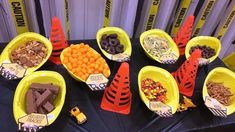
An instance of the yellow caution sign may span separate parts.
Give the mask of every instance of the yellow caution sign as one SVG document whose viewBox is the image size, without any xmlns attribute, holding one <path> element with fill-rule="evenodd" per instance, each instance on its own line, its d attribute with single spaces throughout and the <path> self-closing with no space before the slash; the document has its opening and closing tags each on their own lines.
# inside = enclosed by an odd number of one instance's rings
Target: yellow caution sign
<svg viewBox="0 0 235 132">
<path fill-rule="evenodd" d="M 152 0 L 152 3 L 149 10 L 148 17 L 147 21 L 145 25 L 145 31 L 152 29 L 156 18 L 156 16 L 160 2 L 160 0 Z"/>
<path fill-rule="evenodd" d="M 64 13 L 65 11 L 66 21 L 66 27 L 67 39 L 70 39 L 70 26 L 69 17 L 68 4 L 68 0 L 64 0 L 65 4 L 64 3 L 65 7 L 64 9 L 65 9 Z"/>
<path fill-rule="evenodd" d="M 105 5 L 104 14 L 104 18 L 103 27 L 106 27 L 110 26 L 111 15 L 112 7 L 112 0 L 105 0 Z"/>
<path fill-rule="evenodd" d="M 224 35 L 232 22 L 234 21 L 235 17 L 235 6 L 234 6 L 229 14 L 227 18 L 224 22 L 224 23 L 221 28 L 217 35 L 217 38 L 220 39 L 221 39 L 223 35 Z"/>
<path fill-rule="evenodd" d="M 193 37 L 197 36 L 198 34 L 199 36 L 200 31 L 204 24 L 212 9 L 216 1 L 217 0 L 208 0 L 206 5 L 203 11 L 197 24 L 195 28 L 193 33 Z"/>
<path fill-rule="evenodd" d="M 11 13 L 13 18 L 17 33 L 20 34 L 26 32 L 28 32 L 29 31 L 27 18 L 26 15 L 25 10 L 23 4 L 23 0 L 9 0 L 8 3 L 9 1 L 9 6 L 11 10 Z"/>
<path fill-rule="evenodd" d="M 174 22 L 171 33 L 171 36 L 174 36 L 177 32 L 182 24 L 186 15 L 188 9 L 191 2 L 191 0 L 183 0 L 181 3 L 179 10 L 177 14 L 177 16 Z"/>
</svg>

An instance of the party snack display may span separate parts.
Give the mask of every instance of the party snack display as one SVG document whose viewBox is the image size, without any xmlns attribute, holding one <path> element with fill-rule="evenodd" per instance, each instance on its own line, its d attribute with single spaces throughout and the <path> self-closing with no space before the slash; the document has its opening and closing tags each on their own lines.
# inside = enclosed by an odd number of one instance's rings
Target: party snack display
<svg viewBox="0 0 235 132">
<path fill-rule="evenodd" d="M 72 45 L 66 49 L 63 53 L 64 57 L 62 61 L 71 72 L 83 80 L 85 80 L 92 74 L 97 74 L 101 73 L 102 74 L 107 78 L 109 77 L 110 73 L 109 67 L 106 62 L 101 56 L 100 54 L 96 52 L 90 47 L 86 44 L 82 43 L 77 45 Z"/>
<path fill-rule="evenodd" d="M 211 82 L 207 82 L 206 87 L 207 85 L 207 89 L 209 96 L 215 99 L 221 103 L 222 104 L 226 106 L 230 105 L 231 101 L 231 98 L 233 95 L 230 90 L 230 88 L 226 87 L 225 87 L 223 83 L 214 82 L 210 81 Z"/>
<path fill-rule="evenodd" d="M 29 41 L 15 49 L 11 52 L 11 61 L 14 63 L 16 63 L 24 67 L 24 68 L 33 67 L 38 65 L 46 58 L 47 54 L 47 47 L 42 44 L 42 43 L 38 41 L 32 40 L 33 41 Z"/>
<path fill-rule="evenodd" d="M 167 95 L 166 97 L 167 92 L 166 88 L 164 88 L 160 82 L 156 82 L 153 80 L 149 78 L 147 78 L 141 81 L 141 89 L 144 93 L 147 98 L 151 101 L 159 101 L 163 103 L 165 103 L 167 100 Z"/>
</svg>

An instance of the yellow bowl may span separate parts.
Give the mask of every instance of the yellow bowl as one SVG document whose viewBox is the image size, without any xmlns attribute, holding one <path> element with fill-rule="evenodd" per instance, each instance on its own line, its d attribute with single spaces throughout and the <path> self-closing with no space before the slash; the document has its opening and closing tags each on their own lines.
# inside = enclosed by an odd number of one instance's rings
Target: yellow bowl
<svg viewBox="0 0 235 132">
<path fill-rule="evenodd" d="M 185 49 L 185 55 L 187 59 L 190 57 L 189 50 L 190 52 L 191 47 L 199 45 L 201 46 L 205 45 L 210 47 L 214 49 L 215 49 L 216 53 L 217 54 L 208 59 L 208 63 L 205 64 L 208 64 L 213 61 L 217 58 L 219 54 L 221 49 L 221 45 L 220 40 L 219 41 L 216 37 L 204 36 L 197 36 L 199 37 L 195 37 L 188 42 Z M 203 65 L 202 62 L 198 62 L 202 65 Z"/>
<path fill-rule="evenodd" d="M 19 35 L 9 42 L 9 43 L 5 48 L 2 53 L 0 57 L 0 64 L 5 63 L 9 63 L 11 62 L 10 55 L 12 51 L 13 50 L 17 48 L 22 45 L 23 45 L 27 42 L 31 40 L 35 40 L 40 42 L 44 44 L 47 47 L 48 51 L 46 58 L 38 65 L 34 67 L 28 68 L 25 74 L 26 75 L 27 75 L 33 72 L 38 69 L 47 61 L 50 56 L 52 52 L 52 45 L 50 41 L 48 39 L 41 35 L 36 33 L 31 32 L 27 32 Z"/>
<path fill-rule="evenodd" d="M 206 78 L 204 82 L 203 89 L 202 94 L 203 92 L 203 100 L 205 101 L 206 96 L 209 96 L 207 91 L 207 87 L 206 84 L 210 81 L 219 82 L 223 82 L 223 83 L 225 87 L 229 87 L 233 95 L 231 99 L 232 101 L 230 105 L 225 107 L 227 108 L 227 115 L 229 115 L 235 112 L 235 82 L 234 84 L 235 80 L 235 73 L 232 71 L 226 68 L 222 67 L 218 67 L 216 68 L 209 72 L 209 73 Z"/>
<path fill-rule="evenodd" d="M 96 39 L 99 47 L 103 54 L 109 59 L 111 59 L 111 54 L 107 53 L 106 51 L 102 49 L 100 42 L 102 37 L 102 35 L 107 34 L 107 35 L 114 34 L 114 33 L 117 34 L 121 44 L 124 46 L 124 52 L 122 52 L 130 57 L 132 52 L 132 48 L 131 43 L 129 37 L 125 31 L 120 28 L 116 27 L 106 27 L 104 28 L 99 29 L 99 30 L 96 35 Z"/>
<path fill-rule="evenodd" d="M 33 83 L 53 83 L 53 85 L 56 85 L 60 87 L 60 89 L 59 93 L 54 102 L 55 109 L 51 112 L 47 114 L 48 120 L 48 125 L 52 124 L 56 119 L 60 113 L 61 110 L 64 104 L 66 92 L 66 84 L 64 79 L 59 73 L 52 71 L 37 71 L 25 77 L 20 81 L 20 82 L 17 87 L 14 95 L 13 108 L 13 112 L 15 120 L 17 123 L 18 125 L 18 119 L 26 115 L 26 105 L 25 107 L 26 94 L 28 90 L 30 85 Z"/>
<path fill-rule="evenodd" d="M 67 51 L 69 47 L 65 48 L 61 53 L 60 58 L 63 65 L 68 72 L 75 80 L 84 82 L 87 80 L 84 80 L 79 77 L 73 73 L 71 73 L 73 72 L 69 70 L 67 66 L 63 63 L 64 55 L 64 54 L 66 51 L 66 49 Z M 97 51 L 92 48 L 91 48 L 93 51 L 99 54 Z M 109 77 L 111 73 L 109 69 Z M 106 61 L 106 63 L 107 63 L 107 62 Z"/>
<path fill-rule="evenodd" d="M 139 93 L 142 100 L 146 105 L 149 109 L 149 102 L 150 102 L 145 95 L 143 91 L 142 93 L 141 86 L 141 81 L 144 79 L 148 78 L 152 79 L 157 82 L 160 82 L 167 90 L 167 99 L 168 99 L 166 103 L 164 103 L 172 108 L 172 113 L 173 115 L 176 111 L 178 107 L 179 101 L 179 93 L 177 84 L 174 78 L 169 72 L 164 69 L 158 67 L 152 66 L 144 66 L 140 71 L 138 75 L 138 81 Z"/>
<path fill-rule="evenodd" d="M 162 30 L 158 29 L 151 29 L 153 30 L 149 30 L 142 33 L 140 37 L 140 43 L 146 54 L 149 58 L 154 60 L 160 63 L 162 63 L 159 58 L 155 56 L 148 53 L 144 46 L 144 42 L 143 42 L 145 37 L 149 35 L 157 35 L 161 37 L 162 38 L 166 38 L 169 42 L 170 47 L 172 48 L 172 52 L 175 53 L 176 57 L 177 55 L 177 59 L 178 59 L 180 55 L 179 54 L 179 50 L 176 44 L 173 40 L 167 33 Z"/>
</svg>

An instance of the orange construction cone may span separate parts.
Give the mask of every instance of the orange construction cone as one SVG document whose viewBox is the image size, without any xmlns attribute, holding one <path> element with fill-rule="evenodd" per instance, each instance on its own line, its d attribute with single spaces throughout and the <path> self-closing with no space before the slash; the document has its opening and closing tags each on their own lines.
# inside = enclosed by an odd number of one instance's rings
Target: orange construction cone
<svg viewBox="0 0 235 132">
<path fill-rule="evenodd" d="M 191 55 L 188 60 L 185 61 L 176 72 L 172 73 L 178 85 L 179 91 L 180 93 L 189 97 L 191 97 L 193 95 L 195 83 L 196 75 L 198 68 L 199 62 L 199 58 L 201 58 L 201 51 L 198 49 L 196 49 Z"/>
<path fill-rule="evenodd" d="M 185 49 L 186 45 L 190 39 L 191 37 L 192 32 L 192 28 L 194 21 L 194 16 L 189 16 L 184 23 L 180 29 L 177 33 L 175 37 L 173 39 L 178 46 L 180 53 L 180 55 L 184 55 L 185 53 Z"/>
<path fill-rule="evenodd" d="M 111 83 L 105 90 L 102 100 L 101 104 L 101 108 L 105 110 L 123 114 L 129 114 L 131 106 L 132 95 L 130 90 L 129 71 L 129 65 L 127 62 L 123 62 L 120 67 L 117 73 Z"/>
<path fill-rule="evenodd" d="M 49 60 L 58 65 L 59 64 L 61 64 L 60 55 L 63 49 L 67 47 L 67 42 L 65 38 L 63 30 L 61 26 L 60 21 L 57 17 L 53 17 L 52 20 L 52 25 L 51 29 L 50 40 L 52 44 L 53 48 L 52 54 L 49 59 Z"/>
</svg>

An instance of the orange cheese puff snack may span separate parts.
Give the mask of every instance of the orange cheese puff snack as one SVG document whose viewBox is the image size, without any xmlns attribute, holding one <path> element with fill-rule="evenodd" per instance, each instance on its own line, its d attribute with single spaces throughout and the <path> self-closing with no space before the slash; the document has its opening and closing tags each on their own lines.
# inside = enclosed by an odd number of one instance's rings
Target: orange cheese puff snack
<svg viewBox="0 0 235 132">
<path fill-rule="evenodd" d="M 96 74 L 101 73 L 106 77 L 108 78 L 110 75 L 110 70 L 108 65 L 105 60 L 105 59 L 102 58 L 100 54 L 93 49 L 87 45 L 83 43 L 77 45 L 73 45 L 73 43 L 71 46 L 67 48 L 67 49 L 64 53 L 64 58 L 62 61 L 71 72 L 80 78 L 85 81 L 89 76 L 91 74 Z"/>
</svg>

